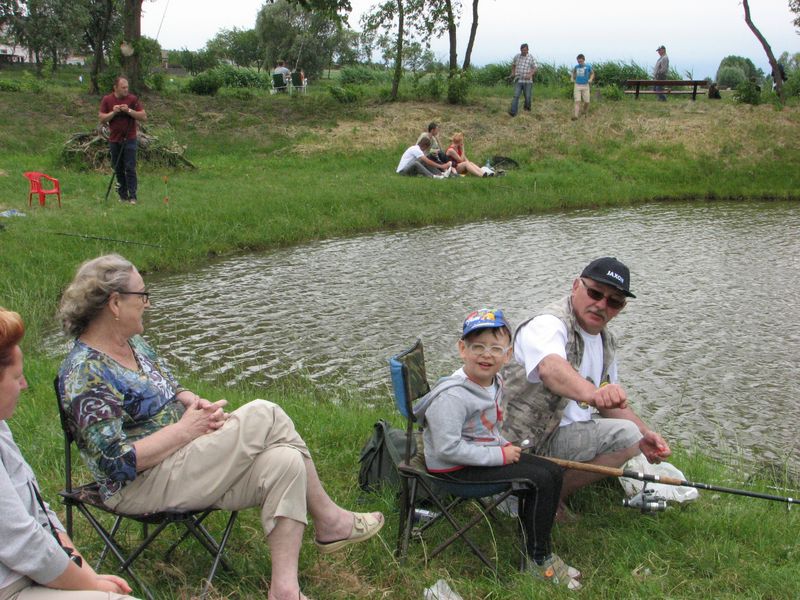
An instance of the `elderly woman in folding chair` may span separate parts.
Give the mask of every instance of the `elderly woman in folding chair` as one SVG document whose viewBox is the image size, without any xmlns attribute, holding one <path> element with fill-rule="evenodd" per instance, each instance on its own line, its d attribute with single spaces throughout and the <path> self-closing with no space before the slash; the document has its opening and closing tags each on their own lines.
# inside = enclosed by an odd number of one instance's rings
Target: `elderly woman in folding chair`
<svg viewBox="0 0 800 600">
<path fill-rule="evenodd" d="M 272 600 L 296 600 L 305 598 L 298 587 L 298 558 L 308 511 L 315 525 L 315 545 L 324 554 L 373 537 L 384 523 L 382 513 L 352 513 L 333 503 L 321 484 L 307 446 L 284 411 L 272 402 L 257 399 L 228 414 L 224 410 L 226 400 L 211 402 L 182 387 L 142 337 L 144 312 L 149 306 L 149 292 L 134 265 L 115 253 L 85 262 L 62 297 L 60 316 L 65 331 L 76 339 L 59 372 L 60 394 L 83 456 L 99 485 L 106 504 L 115 510 L 137 514 L 171 509 L 190 510 L 213 507 L 229 510 L 260 506 L 262 523 L 271 551 L 272 575 L 268 598 Z"/>
<path fill-rule="evenodd" d="M 24 333 L 24 326 L 19 314 L 0 307 L 0 515 L 0 600 L 119 600 L 132 598 L 124 595 L 131 591 L 126 581 L 114 575 L 98 575 L 81 556 L 68 536 L 56 515 L 42 499 L 35 476 L 16 445 L 6 421 L 13 415 L 21 393 L 28 386 L 23 373 L 22 353 L 18 345 Z"/>
</svg>

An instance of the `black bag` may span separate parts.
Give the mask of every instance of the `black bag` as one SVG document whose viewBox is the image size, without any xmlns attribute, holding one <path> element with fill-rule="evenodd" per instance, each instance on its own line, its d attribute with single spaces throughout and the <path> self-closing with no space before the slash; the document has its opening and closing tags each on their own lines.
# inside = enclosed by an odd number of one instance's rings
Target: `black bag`
<svg viewBox="0 0 800 600">
<path fill-rule="evenodd" d="M 375 423 L 373 433 L 362 449 L 360 454 L 359 485 L 362 490 L 369 492 L 375 491 L 387 483 L 393 486 L 399 485 L 400 478 L 396 467 L 403 459 L 405 448 L 406 438 L 405 431 L 390 426 L 386 421 L 381 420 Z"/>
</svg>

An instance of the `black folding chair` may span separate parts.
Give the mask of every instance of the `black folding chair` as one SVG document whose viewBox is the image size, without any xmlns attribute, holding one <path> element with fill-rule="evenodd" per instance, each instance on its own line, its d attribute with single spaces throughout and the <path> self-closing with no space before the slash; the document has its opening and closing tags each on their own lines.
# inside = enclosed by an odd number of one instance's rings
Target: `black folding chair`
<svg viewBox="0 0 800 600">
<path fill-rule="evenodd" d="M 489 483 L 477 483 L 463 482 L 428 472 L 419 456 L 415 457 L 414 442 L 416 421 L 412 409 L 414 402 L 430 391 L 425 369 L 423 345 L 419 339 L 412 347 L 393 357 L 389 360 L 396 407 L 406 419 L 406 436 L 405 457 L 398 467 L 401 476 L 400 521 L 398 536 L 397 554 L 401 561 L 405 560 L 412 533 L 420 537 L 433 526 L 442 521 L 449 522 L 454 532 L 430 553 L 430 558 L 434 558 L 454 542 L 460 540 L 467 544 L 474 554 L 491 569 L 496 571 L 496 567 L 467 534 L 472 528 L 492 514 L 494 510 L 510 496 L 518 497 L 521 515 L 523 503 L 527 501 L 534 487 L 528 479 L 513 479 Z M 438 510 L 438 515 L 414 528 L 415 514 L 420 499 L 419 486 L 423 489 L 427 498 Z M 455 508 L 470 501 L 478 503 L 478 512 L 463 524 L 456 519 Z M 526 565 L 524 548 L 525 534 L 522 523 L 518 520 L 523 543 L 521 547 L 519 567 L 522 571 Z M 422 449 L 417 447 L 416 452 L 421 453 Z"/>
<path fill-rule="evenodd" d="M 233 572 L 233 568 L 225 559 L 223 554 L 238 514 L 237 510 L 232 511 L 219 542 L 211 535 L 203 524 L 204 520 L 218 509 L 208 509 L 193 511 L 169 511 L 141 514 L 128 514 L 113 510 L 103 503 L 98 484 L 94 482 L 74 487 L 72 477 L 72 445 L 75 439 L 61 400 L 57 377 L 54 382 L 56 399 L 64 438 L 65 468 L 65 489 L 59 493 L 66 508 L 65 524 L 68 536 L 73 537 L 73 508 L 77 509 L 86 519 L 102 540 L 104 547 L 94 568 L 98 571 L 109 552 L 119 560 L 119 572 L 125 572 L 134 581 L 149 600 L 154 600 L 154 596 L 133 570 L 132 564 L 169 525 L 183 526 L 184 530 L 178 540 L 171 545 L 164 555 L 165 561 L 188 536 L 193 536 L 209 553 L 213 559 L 211 569 L 200 594 L 201 599 L 206 597 L 216 572 L 220 564 L 227 571 Z M 128 550 L 122 545 L 118 535 L 121 526 L 126 519 L 142 524 L 142 539 L 135 548 Z M 113 525 L 109 530 L 98 517 L 102 512 L 114 516 Z"/>
</svg>

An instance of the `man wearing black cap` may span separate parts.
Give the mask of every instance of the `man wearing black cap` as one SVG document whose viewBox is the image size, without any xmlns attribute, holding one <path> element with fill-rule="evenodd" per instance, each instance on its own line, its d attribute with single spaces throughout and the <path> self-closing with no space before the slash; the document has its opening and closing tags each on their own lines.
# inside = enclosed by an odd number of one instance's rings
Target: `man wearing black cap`
<svg viewBox="0 0 800 600">
<path fill-rule="evenodd" d="M 655 66 L 653 76 L 655 80 L 667 80 L 669 76 L 669 59 L 666 53 L 665 45 L 662 45 L 657 48 L 657 53 L 659 54 L 659 58 Z M 662 93 L 657 95 L 658 101 L 666 101 L 666 95 Z M 659 91 L 665 89 L 661 86 L 654 86 L 654 90 Z"/>
<path fill-rule="evenodd" d="M 660 435 L 652 430 L 628 407 L 626 391 L 619 385 L 615 355 L 615 339 L 606 326 L 625 306 L 628 298 L 636 298 L 630 290 L 630 270 L 616 258 L 604 257 L 592 261 L 573 282 L 571 294 L 549 306 L 517 328 L 514 337 L 514 360 L 503 369 L 505 418 L 504 436 L 531 448 L 537 454 L 617 468 L 641 452 L 651 462 L 658 462 L 671 454 L 669 447 Z M 581 487 L 601 479 L 603 475 L 577 470 L 566 470 L 562 487 L 560 513 L 564 508 L 564 499 Z"/>
</svg>

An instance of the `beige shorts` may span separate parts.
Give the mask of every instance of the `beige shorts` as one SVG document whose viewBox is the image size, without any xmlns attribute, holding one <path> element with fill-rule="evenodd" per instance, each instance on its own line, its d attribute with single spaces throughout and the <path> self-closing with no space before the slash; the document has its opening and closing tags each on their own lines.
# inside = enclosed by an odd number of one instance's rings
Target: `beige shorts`
<svg viewBox="0 0 800 600">
<path fill-rule="evenodd" d="M 0 589 L 0 600 L 137 600 L 135 597 L 108 592 L 94 591 L 74 591 L 54 589 L 36 584 L 26 576 L 4 588 Z"/>
<path fill-rule="evenodd" d="M 559 428 L 551 439 L 545 453 L 550 456 L 580 462 L 592 461 L 596 456 L 616 452 L 636 445 L 643 436 L 636 425 L 631 421 L 624 419 L 603 418 L 596 415 L 589 421 L 575 423 Z"/>
<path fill-rule="evenodd" d="M 199 437 L 169 456 L 159 464 L 142 472 L 105 503 L 115 510 L 136 514 L 166 510 L 194 510 L 211 507 L 226 510 L 238 510 L 251 507 L 260 507 L 262 525 L 267 536 L 272 531 L 277 517 L 283 517 L 307 524 L 305 460 L 312 457 L 287 414 L 277 404 L 264 400 L 254 400 L 234 411 L 220 430 Z"/>
<path fill-rule="evenodd" d="M 590 84 L 575 84 L 574 89 L 574 102 L 581 102 L 590 103 Z"/>
</svg>

